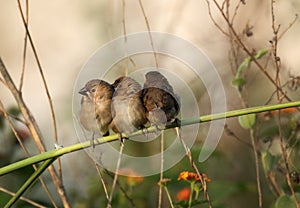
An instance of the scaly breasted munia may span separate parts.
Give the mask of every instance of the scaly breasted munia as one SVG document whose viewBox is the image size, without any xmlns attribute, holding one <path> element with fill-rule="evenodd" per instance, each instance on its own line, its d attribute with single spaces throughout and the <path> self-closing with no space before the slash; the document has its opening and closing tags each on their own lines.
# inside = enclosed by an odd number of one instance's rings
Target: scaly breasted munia
<svg viewBox="0 0 300 208">
<path fill-rule="evenodd" d="M 149 71 L 145 76 L 145 80 L 143 92 L 143 102 L 146 109 L 146 116 L 150 123 L 150 124 L 160 128 L 164 128 L 166 124 L 174 121 L 179 112 L 180 108 L 179 97 L 174 93 L 173 88 L 168 81 L 160 72 L 156 71 Z"/>
</svg>

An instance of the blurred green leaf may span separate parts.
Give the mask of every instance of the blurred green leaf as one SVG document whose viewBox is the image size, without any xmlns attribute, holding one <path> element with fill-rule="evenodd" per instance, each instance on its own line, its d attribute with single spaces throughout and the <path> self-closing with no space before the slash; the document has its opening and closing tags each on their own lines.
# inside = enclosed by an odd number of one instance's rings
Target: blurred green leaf
<svg viewBox="0 0 300 208">
<path fill-rule="evenodd" d="M 249 114 L 247 115 L 239 116 L 239 118 L 238 119 L 240 124 L 243 128 L 248 129 L 252 127 L 254 125 L 256 116 L 255 114 Z"/>
<path fill-rule="evenodd" d="M 263 168 L 265 172 L 266 173 L 274 169 L 275 166 L 278 161 L 278 157 L 277 157 L 273 155 L 268 151 L 264 151 L 264 153 L 263 151 L 261 155 L 262 159 L 262 162 Z"/>
<path fill-rule="evenodd" d="M 237 73 L 235 77 L 236 79 L 241 77 L 241 74 L 249 67 L 251 60 L 250 56 L 249 58 L 248 56 L 242 63 L 239 67 L 237 71 Z"/>
<path fill-rule="evenodd" d="M 259 59 L 266 55 L 268 53 L 268 49 L 262 49 L 256 53 L 255 58 L 255 59 Z"/>
<path fill-rule="evenodd" d="M 296 207 L 294 199 L 287 195 L 283 195 L 281 196 L 277 199 L 275 204 L 275 208 L 296 208 Z"/>
<path fill-rule="evenodd" d="M 243 62 L 240 65 L 237 70 L 237 72 L 235 76 L 235 80 L 232 81 L 235 82 L 237 81 L 234 81 L 240 79 L 242 74 L 249 66 L 252 60 L 251 61 L 251 57 L 246 57 L 248 58 L 245 58 Z M 268 49 L 260 49 L 262 50 L 258 51 L 254 57 L 255 59 L 259 59 L 266 55 L 268 53 Z M 232 85 L 238 85 L 236 84 L 232 83 L 234 84 Z M 240 86 L 239 84 L 238 86 Z"/>
<path fill-rule="evenodd" d="M 0 131 L 1 129 L 2 131 L 5 126 L 5 121 L 4 123 L 5 119 L 4 117 L 0 112 Z"/>
<path fill-rule="evenodd" d="M 21 113 L 19 108 L 16 106 L 12 106 L 10 107 L 9 107 L 7 111 L 8 111 L 8 113 L 13 115 L 16 116 L 17 116 Z"/>
<path fill-rule="evenodd" d="M 232 81 L 232 85 L 235 86 L 239 87 L 239 88 L 244 86 L 246 84 L 246 80 L 242 78 L 237 78 Z"/>
</svg>

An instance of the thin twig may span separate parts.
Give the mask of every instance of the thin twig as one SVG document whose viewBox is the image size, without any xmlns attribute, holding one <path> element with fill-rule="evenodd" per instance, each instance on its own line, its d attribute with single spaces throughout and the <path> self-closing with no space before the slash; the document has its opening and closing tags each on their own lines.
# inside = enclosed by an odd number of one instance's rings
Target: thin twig
<svg viewBox="0 0 300 208">
<path fill-rule="evenodd" d="M 25 146 L 22 140 L 16 130 L 9 116 L 9 115 L 5 109 L 1 100 L 0 101 L 0 112 L 2 112 L 10 127 L 15 136 L 19 143 L 19 144 L 24 152 L 24 153 L 26 157 L 30 157 L 31 156 L 29 152 Z M 57 206 L 47 186 L 42 177 L 39 177 L 40 183 L 41 181 L 42 186 L 49 198 L 53 206 L 56 208 Z M 35 171 L 37 170 L 37 166 L 34 164 L 32 165 Z"/>
<path fill-rule="evenodd" d="M 2 75 L 5 81 L 8 88 L 14 97 L 26 122 L 26 124 L 40 152 L 45 152 L 46 150 L 44 144 L 42 140 L 42 135 L 40 130 L 31 112 L 24 102 L 22 95 L 18 90 L 15 85 L 2 60 L 0 56 L 0 72 Z M 58 192 L 63 203 L 66 208 L 71 207 L 66 195 L 66 193 L 63 187 L 63 185 L 61 181 L 58 177 L 54 167 L 51 165 L 48 169 L 51 176 L 54 184 Z"/>
<path fill-rule="evenodd" d="M 234 22 L 234 21 L 236 17 L 240 6 L 242 2 L 243 1 L 238 1 L 238 2 L 234 10 L 234 13 L 231 19 L 231 23 L 233 26 Z"/>
<path fill-rule="evenodd" d="M 46 208 L 46 206 L 44 206 L 34 201 L 24 197 L 20 197 L 20 199 L 28 203 L 33 206 L 40 208 Z M 1 191 L 12 196 L 16 195 L 15 194 L 15 193 L 12 192 L 7 190 L 8 189 L 6 189 L 2 187 L 0 187 L 0 191 Z"/>
<path fill-rule="evenodd" d="M 56 145 L 57 144 L 59 144 L 58 139 L 57 127 L 53 104 L 47 84 L 46 79 L 44 75 L 43 69 L 36 50 L 35 47 L 34 43 L 28 28 L 28 25 L 24 16 L 20 0 L 18 0 L 18 5 L 19 11 L 21 15 L 22 21 L 26 31 L 28 38 L 29 41 L 35 57 L 38 67 L 43 83 L 48 100 L 48 101 L 50 108 L 53 126 L 54 130 L 54 135 Z M 58 171 L 59 175 L 58 175 L 62 183 L 62 175 L 61 162 L 59 158 L 58 161 Z"/>
<path fill-rule="evenodd" d="M 280 87 L 280 79 L 279 74 L 281 66 L 280 65 L 280 59 L 277 54 L 278 46 L 278 33 L 280 28 L 279 24 L 276 28 L 275 21 L 275 14 L 274 10 L 276 1 L 275 0 L 271 0 L 271 10 L 272 26 L 273 34 L 274 36 L 272 41 L 273 55 L 274 60 L 276 69 L 276 74 L 275 81 L 278 87 L 279 85 Z M 298 200 L 291 182 L 291 178 L 289 173 L 289 169 L 288 158 L 282 132 L 281 115 L 280 111 L 279 110 L 278 117 L 278 123 L 279 131 L 280 145 L 282 153 L 282 157 L 284 162 L 285 172 L 287 182 L 297 207 L 298 208 L 300 207 L 299 201 Z M 281 103 L 282 101 L 282 91 L 277 90 L 276 88 L 278 102 Z"/>
<path fill-rule="evenodd" d="M 27 32 L 25 32 L 24 42 L 23 55 L 22 61 L 23 59 L 21 74 L 20 80 L 19 91 L 22 91 L 23 81 L 24 81 L 25 67 L 26 63 L 27 47 Z M 26 0 L 26 18 L 25 20 L 27 25 L 28 25 L 29 19 L 29 14 L 28 16 L 29 10 L 29 4 L 28 0 Z"/>
<path fill-rule="evenodd" d="M 295 18 L 294 19 L 283 32 L 280 32 L 282 33 L 278 36 L 278 40 L 279 40 L 287 33 L 285 32 L 289 32 L 288 31 L 297 21 L 299 16 L 297 15 L 299 14 L 295 14 Z"/>
<path fill-rule="evenodd" d="M 158 67 L 158 62 L 156 50 L 155 50 L 153 41 L 153 37 L 152 37 L 150 25 L 147 17 L 142 3 L 142 0 L 138 0 L 139 4 L 140 7 L 143 14 L 144 19 L 146 24 L 149 37 L 150 41 L 150 42 L 154 56 L 156 66 L 157 70 L 159 66 Z"/>
<path fill-rule="evenodd" d="M 164 165 L 164 130 L 162 130 L 161 133 L 161 145 L 160 147 L 161 151 L 160 155 L 161 153 L 160 170 L 160 181 L 164 180 L 163 179 Z M 158 204 L 158 208 L 161 208 L 162 206 L 162 190 L 163 186 L 159 186 L 159 191 Z"/>
<path fill-rule="evenodd" d="M 136 206 L 132 198 L 127 194 L 127 190 L 125 190 L 125 188 L 120 184 L 118 180 L 117 181 L 116 183 L 119 188 L 124 195 L 126 199 L 130 202 L 131 206 L 131 207 L 135 208 Z M 104 170 L 107 174 L 108 175 L 113 179 L 114 179 L 114 175 L 107 170 L 105 168 Z"/>
<path fill-rule="evenodd" d="M 226 16 L 226 15 L 216 0 L 213 0 L 214 3 L 220 12 L 227 24 L 230 30 L 236 39 L 236 40 L 240 45 L 246 53 L 251 59 L 255 64 L 263 73 L 271 82 L 284 96 L 286 100 L 291 101 L 291 100 L 282 90 L 277 84 L 276 82 L 271 76 L 265 68 L 261 65 L 257 59 L 255 59 L 254 55 L 247 47 L 241 39 L 231 24 L 229 19 Z M 209 0 L 205 0 L 207 1 Z"/>
<path fill-rule="evenodd" d="M 192 167 L 195 171 L 199 177 L 201 182 L 204 194 L 204 196 L 207 201 L 209 205 L 209 208 L 211 208 L 213 207 L 208 193 L 207 188 L 206 182 L 203 176 L 198 169 L 194 161 L 193 160 L 191 152 L 189 148 L 185 143 L 180 134 L 180 130 L 179 127 L 176 127 L 175 129 L 178 137 L 184 148 L 187 156 Z"/>
<path fill-rule="evenodd" d="M 207 3 L 209 16 L 211 20 L 214 24 L 219 30 L 220 31 L 226 36 L 229 36 L 229 34 L 222 29 L 222 28 L 216 21 L 212 15 L 211 10 L 210 4 L 209 0 L 206 0 Z"/>
<path fill-rule="evenodd" d="M 262 202 L 262 197 L 261 184 L 260 175 L 259 164 L 259 160 L 257 152 L 256 144 L 255 141 L 253 128 L 250 128 L 250 136 L 251 142 L 253 149 L 254 156 L 255 162 L 256 178 L 257 185 L 258 197 L 258 204 L 259 208 L 261 208 L 263 207 Z"/>
<path fill-rule="evenodd" d="M 130 57 L 127 56 L 128 53 L 127 48 L 127 39 L 126 24 L 126 5 L 125 0 L 122 0 L 122 19 L 123 31 L 125 46 L 125 53 L 127 54 L 125 54 L 127 62 L 127 66 L 130 61 Z M 125 69 L 125 76 L 129 75 L 128 74 L 128 68 L 130 68 L 126 66 Z"/>
<path fill-rule="evenodd" d="M 102 174 L 99 166 L 95 161 L 95 166 L 101 182 L 105 193 L 106 199 L 109 200 L 109 197 L 106 185 Z"/>
<path fill-rule="evenodd" d="M 280 141 L 280 145 L 282 153 L 282 157 L 284 162 L 284 166 L 285 174 L 287 181 L 289 187 L 292 195 L 294 199 L 295 203 L 297 207 L 298 208 L 300 207 L 299 202 L 293 187 L 291 180 L 289 166 L 288 162 L 288 158 L 286 149 L 285 144 L 282 133 L 281 120 L 281 114 L 279 110 L 278 117 L 279 135 Z"/>
<path fill-rule="evenodd" d="M 227 126 L 229 125 L 225 125 L 224 130 L 225 128 L 225 132 L 228 133 L 226 134 L 234 138 L 240 142 L 246 145 L 247 147 L 252 148 L 251 144 L 250 144 L 239 137 Z"/>
<path fill-rule="evenodd" d="M 122 142 L 121 142 L 120 146 L 119 157 L 117 162 L 115 174 L 111 190 L 110 195 L 107 206 L 107 208 L 111 208 L 112 207 L 111 203 L 112 205 L 112 200 L 115 188 L 117 183 L 119 172 L 120 167 L 121 163 L 122 156 L 124 147 L 125 140 Z"/>
</svg>

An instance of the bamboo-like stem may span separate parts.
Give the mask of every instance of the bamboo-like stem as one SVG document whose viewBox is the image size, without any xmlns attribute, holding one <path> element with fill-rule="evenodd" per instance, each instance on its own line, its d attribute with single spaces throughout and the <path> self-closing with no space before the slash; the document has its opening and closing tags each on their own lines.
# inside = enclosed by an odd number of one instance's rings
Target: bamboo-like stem
<svg viewBox="0 0 300 208">
<path fill-rule="evenodd" d="M 11 207 L 24 193 L 24 192 L 30 188 L 43 172 L 56 160 L 55 156 L 54 158 L 51 158 L 45 161 L 30 177 L 17 192 L 9 201 L 5 206 L 5 208 Z"/>
<path fill-rule="evenodd" d="M 28 203 L 29 204 L 36 208 L 47 208 L 47 207 L 34 201 L 29 199 L 25 197 L 22 197 L 21 195 L 20 200 L 21 200 Z M 15 193 L 8 190 L 2 187 L 0 187 L 0 191 L 1 191 L 9 195 L 14 196 L 15 194 Z"/>
<path fill-rule="evenodd" d="M 0 72 L 2 75 L 6 85 L 14 97 L 18 105 L 23 116 L 27 126 L 40 152 L 45 152 L 46 150 L 42 138 L 42 134 L 38 125 L 31 112 L 25 103 L 23 99 L 22 92 L 18 90 L 12 79 L 1 58 L 0 56 Z M 63 186 L 62 182 L 57 174 L 55 169 L 54 166 L 49 166 L 49 169 L 48 169 L 54 184 L 57 190 L 64 205 L 64 207 L 71 207 Z M 53 158 L 51 157 L 50 157 L 46 159 Z M 33 164 L 35 163 L 30 163 Z"/>
<path fill-rule="evenodd" d="M 228 112 L 206 115 L 195 118 L 184 119 L 180 121 L 181 126 L 191 125 L 196 123 L 209 122 L 215 120 L 223 119 L 245 115 L 249 114 L 265 112 L 268 111 L 284 109 L 285 108 L 300 107 L 300 101 L 293 102 L 285 103 L 275 105 L 254 107 L 236 110 L 228 111 Z M 50 158 L 54 158 L 59 157 L 65 154 L 88 148 L 92 145 L 90 141 L 85 142 L 76 144 L 58 149 L 51 150 L 11 164 L 4 167 L 0 168 L 0 176 L 4 175 L 16 170 L 39 162 L 44 161 Z M 95 139 L 94 141 L 94 145 L 99 145 L 108 142 L 117 141 L 119 137 L 118 133 L 112 135 Z M 144 130 L 139 130 L 129 135 L 122 134 L 122 138 L 136 136 L 144 134 Z M 157 131 L 155 127 L 152 126 L 147 129 L 148 132 L 153 132 Z M 165 127 L 167 128 L 165 129 L 177 127 L 177 124 L 174 123 Z"/>
</svg>

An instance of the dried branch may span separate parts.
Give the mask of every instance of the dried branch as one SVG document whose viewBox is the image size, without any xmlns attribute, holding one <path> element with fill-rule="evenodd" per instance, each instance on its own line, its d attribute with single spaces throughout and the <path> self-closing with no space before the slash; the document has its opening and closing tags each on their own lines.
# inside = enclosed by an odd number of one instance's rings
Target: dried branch
<svg viewBox="0 0 300 208">
<path fill-rule="evenodd" d="M 143 14 L 144 19 L 146 24 L 149 37 L 150 41 L 150 42 L 154 56 L 156 67 L 158 70 L 158 63 L 156 50 L 155 50 L 153 41 L 153 37 L 152 37 L 150 25 L 147 17 L 142 3 L 142 0 L 138 0 L 139 4 L 140 7 Z"/>
<path fill-rule="evenodd" d="M 28 26 L 28 25 L 24 16 L 20 0 L 18 0 L 18 5 L 19 11 L 21 15 L 22 21 L 26 31 L 27 36 L 34 54 L 42 80 L 44 85 L 45 90 L 48 100 L 50 108 L 53 125 L 54 131 L 55 144 L 59 144 L 58 140 L 57 127 L 53 103 L 50 94 L 47 84 L 44 74 L 43 69 L 33 42 L 33 40 L 29 31 Z M 59 158 L 58 160 L 58 168 L 59 176 L 60 180 L 62 180 L 62 176 L 61 163 Z"/>
<path fill-rule="evenodd" d="M 228 126 L 229 125 L 225 125 L 224 129 L 228 136 L 230 136 L 234 138 L 243 144 L 245 144 L 247 147 L 252 148 L 252 145 L 242 139 L 235 134 Z"/>
<path fill-rule="evenodd" d="M 25 120 L 27 126 L 40 152 L 45 152 L 46 150 L 44 144 L 42 140 L 42 135 L 40 130 L 31 112 L 27 106 L 26 105 L 23 99 L 22 94 L 16 87 L 2 60 L 1 56 L 0 59 L 0 72 L 2 76 L 5 81 L 7 86 L 14 97 Z M 50 165 L 48 169 L 54 184 L 60 196 L 65 207 L 71 207 L 68 200 L 64 189 L 61 181 L 58 177 L 54 167 Z"/>
<path fill-rule="evenodd" d="M 121 163 L 122 156 L 124 147 L 125 139 L 122 143 L 121 141 L 120 151 L 119 152 L 119 156 L 116 167 L 115 175 L 114 177 L 112 186 L 110 196 L 107 204 L 107 208 L 111 208 L 112 207 L 111 203 L 112 205 L 112 200 L 115 188 L 117 183 L 119 172 L 120 167 Z"/>
<path fill-rule="evenodd" d="M 161 134 L 161 144 L 160 148 L 161 150 L 160 155 L 161 153 L 161 157 L 160 166 L 161 164 L 160 171 L 160 181 L 164 180 L 163 179 L 164 165 L 164 131 L 162 131 Z M 159 187 L 158 205 L 158 208 L 161 208 L 162 206 L 162 188 L 164 187 L 160 186 Z"/>
<path fill-rule="evenodd" d="M 209 208 L 211 208 L 213 207 L 208 193 L 206 182 L 202 174 L 198 169 L 194 161 L 193 160 L 191 152 L 189 148 L 185 143 L 180 134 L 180 130 L 179 127 L 177 127 L 175 128 L 180 141 L 182 144 L 185 150 L 187 158 L 188 158 L 190 163 L 192 167 L 199 177 L 201 182 L 204 194 L 204 196 L 207 201 L 209 205 Z"/>
<path fill-rule="evenodd" d="M 24 197 L 20 197 L 20 199 L 28 203 L 33 206 L 40 208 L 46 208 L 46 207 L 34 201 Z M 12 192 L 7 190 L 8 189 L 6 189 L 2 187 L 0 187 L 0 191 L 1 191 L 12 196 L 16 195 L 15 194 L 15 193 Z"/>
<path fill-rule="evenodd" d="M 214 24 L 219 30 L 220 31 L 226 36 L 229 36 L 229 34 L 222 29 L 222 28 L 216 21 L 212 15 L 211 10 L 210 4 L 209 0 L 206 0 L 207 3 L 209 16 L 211 20 Z"/>
<path fill-rule="evenodd" d="M 262 200 L 262 195 L 261 184 L 260 175 L 259 164 L 259 160 L 258 156 L 257 149 L 255 141 L 253 128 L 251 128 L 250 131 L 250 136 L 251 142 L 253 149 L 254 156 L 255 160 L 256 179 L 258 195 L 258 206 L 261 208 L 263 207 Z"/>
<path fill-rule="evenodd" d="M 0 112 L 2 112 L 9 125 L 11 129 L 18 141 L 20 145 L 26 156 L 26 157 L 30 157 L 31 156 L 29 152 L 23 143 L 23 142 L 16 130 L 11 120 L 9 115 L 5 109 L 3 104 L 1 100 L 0 101 Z M 56 208 L 57 206 L 47 186 L 42 177 L 39 177 L 39 179 L 41 183 L 43 188 L 47 194 L 53 206 Z M 34 164 L 32 165 L 35 171 L 37 170 L 37 166 Z"/>
<path fill-rule="evenodd" d="M 106 185 L 102 174 L 99 166 L 95 161 L 95 166 L 101 182 L 104 190 L 106 199 L 109 200 L 109 197 Z"/>
<path fill-rule="evenodd" d="M 276 82 L 271 76 L 265 68 L 261 65 L 257 59 L 255 59 L 254 55 L 247 47 L 241 39 L 235 30 L 233 26 L 230 22 L 226 15 L 216 0 L 213 0 L 214 3 L 223 17 L 223 18 L 226 22 L 228 26 L 228 27 L 234 36 L 237 42 L 242 48 L 245 52 L 251 59 L 255 64 L 263 73 L 271 82 L 276 88 L 279 91 L 283 94 L 285 99 L 289 101 L 291 101 L 291 100 L 282 90 L 277 84 Z"/>
<path fill-rule="evenodd" d="M 280 27 L 280 25 L 276 26 L 275 23 L 276 19 L 275 18 L 275 12 L 274 10 L 276 1 L 275 0 L 271 0 L 271 16 L 272 22 L 273 40 L 271 41 L 272 45 L 272 51 L 276 69 L 276 75 L 275 80 L 277 85 L 280 86 L 280 79 L 279 74 L 281 66 L 280 65 L 280 58 L 277 54 L 278 48 L 278 34 Z M 282 153 L 282 157 L 284 162 L 285 172 L 285 174 L 287 181 L 289 187 L 297 207 L 298 208 L 300 207 L 300 205 L 292 185 L 290 173 L 289 169 L 288 158 L 284 140 L 283 137 L 281 119 L 281 114 L 279 111 L 278 116 L 279 135 L 280 141 L 280 145 Z M 277 90 L 276 88 L 277 99 L 280 104 L 282 101 L 282 91 Z"/>
<path fill-rule="evenodd" d="M 282 33 L 278 36 L 278 40 L 280 40 L 286 33 L 286 31 L 287 33 L 289 29 L 295 24 L 298 19 L 299 15 L 298 17 L 298 14 L 295 14 L 295 18 L 294 19 Z"/>
<path fill-rule="evenodd" d="M 125 197 L 130 203 L 133 208 L 136 208 L 136 206 L 133 200 L 127 193 L 127 192 L 124 187 L 120 184 L 118 180 L 117 179 L 116 183 L 119 188 L 124 195 Z M 114 175 L 107 170 L 105 168 L 104 171 L 113 179 L 114 179 Z"/>
<path fill-rule="evenodd" d="M 23 59 L 21 74 L 20 80 L 19 91 L 22 91 L 23 81 L 24 81 L 25 69 L 26 62 L 27 48 L 27 32 L 25 31 L 24 43 L 23 50 L 23 56 L 22 61 Z M 28 12 L 29 14 L 29 4 L 28 0 L 26 0 L 26 17 L 25 21 L 28 26 L 29 17 Z"/>
</svg>

